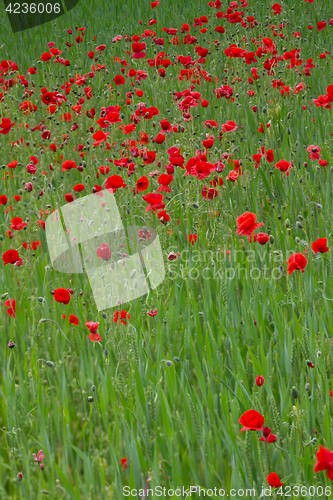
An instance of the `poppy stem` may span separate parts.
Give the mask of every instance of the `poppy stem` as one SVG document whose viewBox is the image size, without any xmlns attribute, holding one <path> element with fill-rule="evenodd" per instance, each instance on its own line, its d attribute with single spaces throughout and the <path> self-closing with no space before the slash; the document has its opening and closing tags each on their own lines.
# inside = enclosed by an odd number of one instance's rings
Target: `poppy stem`
<svg viewBox="0 0 333 500">
<path fill-rule="evenodd" d="M 300 455 L 302 458 L 302 446 L 301 429 L 300 419 L 299 406 L 297 399 L 296 401 L 297 416 L 298 424 L 299 439 L 300 447 Z"/>
<path fill-rule="evenodd" d="M 263 470 L 263 467 L 261 459 L 260 448 L 260 442 L 258 434 L 256 432 L 257 442 L 258 454 L 260 467 L 261 471 L 264 481 L 265 485 L 267 485 L 267 481 Z"/>
<path fill-rule="evenodd" d="M 62 334 L 69 343 L 71 346 L 71 343 L 62 330 L 58 324 L 58 323 L 50 319 L 46 319 L 44 317 L 42 322 L 44 322 L 48 321 L 57 325 Z M 42 321 L 38 322 L 41 323 L 41 322 Z"/>
</svg>

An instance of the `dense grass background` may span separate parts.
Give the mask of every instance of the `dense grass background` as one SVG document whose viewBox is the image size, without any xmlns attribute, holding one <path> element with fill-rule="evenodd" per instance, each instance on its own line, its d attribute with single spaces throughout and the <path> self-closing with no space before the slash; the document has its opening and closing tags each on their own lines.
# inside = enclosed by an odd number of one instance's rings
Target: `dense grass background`
<svg viewBox="0 0 333 500">
<path fill-rule="evenodd" d="M 141 169 L 130 179 L 111 164 L 111 173 L 122 175 L 129 187 L 115 194 L 123 216 L 131 225 L 140 215 L 146 224 L 158 228 L 165 256 L 172 250 L 183 252 L 177 261 L 165 263 L 169 275 L 159 289 L 125 306 L 131 316 L 128 326 L 113 323 L 113 311 L 97 312 L 86 275 L 68 276 L 44 267 L 50 264 L 43 230 L 38 227 L 39 210 L 64 205 L 64 193 L 68 193 L 74 184 L 84 181 L 90 194 L 97 169 L 110 155 L 119 158 L 123 136 L 117 129 L 111 136 L 119 144 L 112 153 L 101 147 L 88 150 L 83 175 L 76 170 L 61 175 L 55 155 L 45 148 L 38 131 L 30 134 L 23 128 L 0 137 L 0 158 L 3 165 L 16 158 L 20 163 L 11 179 L 2 178 L 0 194 L 7 194 L 14 212 L 0 214 L 2 252 L 15 247 L 24 258 L 24 267 L 3 266 L 1 272 L 0 499 L 41 499 L 47 493 L 58 499 L 123 499 L 122 487 L 144 488 L 149 477 L 149 488 L 160 485 L 172 488 L 197 484 L 205 488 L 256 488 L 259 492 L 273 470 L 289 485 L 331 485 L 325 474 L 312 472 L 319 443 L 332 450 L 332 359 L 333 252 L 314 256 L 308 248 L 308 261 L 304 274 L 286 272 L 286 260 L 292 251 L 302 252 L 318 237 L 328 237 L 328 246 L 332 247 L 332 110 L 313 107 L 312 98 L 325 94 L 327 85 L 333 83 L 332 54 L 322 61 L 318 53 L 332 50 L 332 28 L 310 32 L 306 26 L 333 17 L 329 0 L 314 4 L 283 2 L 283 15 L 271 18 L 271 2 L 250 2 L 247 15 L 254 15 L 260 24 L 251 32 L 217 19 L 205 3 L 168 0 L 152 12 L 148 2 L 81 2 L 74 10 L 52 23 L 13 35 L 1 4 L 0 58 L 17 62 L 21 74 L 36 63 L 52 39 L 71 61 L 71 67 L 41 63 L 38 74 L 26 78 L 36 83 L 37 94 L 30 99 L 38 104 L 38 111 L 27 118 L 19 111 L 23 90 L 14 86 L 0 105 L 1 116 L 9 116 L 17 124 L 27 120 L 32 128 L 48 117 L 40 100 L 39 86 L 49 90 L 78 73 L 83 74 L 94 63 L 85 54 L 99 44 L 106 43 L 99 62 L 108 66 L 109 73 L 99 72 L 92 81 L 94 96 L 84 109 L 95 106 L 99 118 L 100 106 L 114 104 L 123 105 L 124 123 L 129 123 L 130 111 L 123 103 L 129 84 L 119 89 L 120 97 L 104 89 L 121 69 L 114 56 L 130 58 L 125 52 L 129 45 L 124 40 L 115 46 L 110 42 L 115 35 L 143 33 L 151 16 L 157 18 L 159 36 L 169 37 L 161 29 L 165 26 L 180 28 L 183 22 L 210 13 L 213 27 L 222 24 L 227 29 L 224 35 L 194 32 L 203 46 L 206 40 L 222 40 L 203 68 L 222 80 L 228 68 L 229 82 L 239 96 L 235 103 L 216 99 L 212 90 L 220 85 L 203 81 L 196 89 L 211 102 L 209 108 L 196 108 L 193 122 L 185 123 L 169 92 L 190 87 L 190 82 L 178 81 L 179 65 L 167 68 L 168 79 L 160 80 L 144 60 L 132 64 L 150 75 L 140 86 L 145 91 L 144 101 L 160 109 L 158 120 L 167 117 L 173 123 L 184 123 L 185 132 L 168 137 L 164 145 L 157 146 L 158 158 L 165 165 L 167 148 L 177 143 L 191 158 L 200 147 L 206 130 L 204 121 L 211 118 L 221 124 L 234 119 L 239 128 L 223 138 L 210 152 L 215 162 L 224 151 L 243 161 L 244 176 L 236 184 L 228 182 L 223 170 L 224 188 L 219 188 L 219 196 L 210 202 L 201 199 L 202 180 L 185 178 L 179 168 L 172 184 L 173 192 L 166 206 L 172 220 L 164 227 L 153 212 L 145 212 L 146 204 L 130 192 L 139 177 L 156 168 L 156 164 Z M 274 38 L 279 53 L 301 46 L 304 61 L 312 57 L 316 65 L 309 78 L 286 69 L 287 62 L 279 64 L 277 77 L 292 88 L 301 81 L 310 86 L 299 94 L 282 97 L 262 66 L 264 59 L 255 64 L 261 77 L 254 85 L 255 97 L 247 97 L 247 78 L 251 72 L 245 63 L 225 57 L 222 50 L 244 36 L 272 36 L 268 25 L 288 20 L 285 39 Z M 78 119 L 79 130 L 70 132 L 71 123 L 49 124 L 53 135 L 71 137 L 62 153 L 65 159 L 80 160 L 73 148 L 86 143 L 88 127 L 96 124 L 84 114 Z M 249 209 L 264 223 L 263 231 L 275 237 L 263 247 L 235 235 L 237 217 Z M 240 434 L 240 414 L 253 407 L 265 416 L 265 422 L 278 437 L 276 444 L 260 444 L 254 431 Z M 249 159 L 263 145 L 274 150 L 276 161 L 283 158 L 295 163 L 288 178 L 266 164 L 256 170 Z M 41 159 L 31 195 L 24 191 L 18 204 L 12 198 L 31 177 L 25 172 L 30 153 Z M 28 230 L 10 240 L 4 235 L 13 216 L 30 219 Z M 67 28 L 88 27 L 83 44 L 74 44 L 67 55 L 65 41 L 75 41 L 67 35 Z M 69 305 L 56 304 L 50 292 L 59 286 L 75 290 Z M 99 321 L 102 346 L 89 341 L 85 321 Z M 310 144 L 321 146 L 327 168 L 309 160 L 306 148 Z M 180 53 L 196 58 L 192 46 L 164 45 L 171 60 Z M 14 319 L 6 315 L 4 301 L 16 297 L 17 317 Z M 23 241 L 41 240 L 42 246 L 33 253 L 21 247 Z M 45 455 L 42 472 L 31 455 L 42 449 Z M 81 326 L 69 325 L 60 315 L 77 314 Z M 31 146 L 13 148 L 8 143 L 22 136 Z M 52 161 L 56 167 L 51 180 L 41 174 Z M 289 395 L 294 384 L 300 392 L 296 405 Z M 260 122 L 272 124 L 265 134 L 257 133 Z M 255 386 L 256 375 L 266 378 L 263 387 Z M 150 122 L 137 128 L 155 134 Z M 147 39 L 149 58 L 157 48 Z M 194 247 L 188 241 L 188 234 L 198 234 Z M 129 468 L 123 470 L 120 460 L 127 456 Z M 151 318 L 146 311 L 157 308 L 158 314 Z M 301 40 L 295 40 L 290 34 L 301 31 Z M 17 345 L 11 350 L 7 347 L 10 338 Z M 231 78 L 239 76 L 243 82 L 230 83 Z M 36 198 L 36 193 L 45 187 L 45 195 Z M 305 362 L 310 359 L 316 365 L 312 370 Z M 71 105 L 76 102 L 72 92 L 68 98 Z M 259 106 L 256 114 L 251 111 L 253 105 Z M 44 363 L 54 361 L 54 369 Z"/>
</svg>

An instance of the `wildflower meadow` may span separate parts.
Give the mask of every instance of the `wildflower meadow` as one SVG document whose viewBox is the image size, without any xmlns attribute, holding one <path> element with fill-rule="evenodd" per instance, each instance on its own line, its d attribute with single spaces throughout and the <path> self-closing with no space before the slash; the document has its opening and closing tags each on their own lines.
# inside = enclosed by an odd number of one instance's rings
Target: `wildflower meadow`
<svg viewBox="0 0 333 500">
<path fill-rule="evenodd" d="M 240 1 L 130 0 L 82 0 L 71 10 L 53 2 L 10 3 L 6 0 L 0 6 L 0 490 L 0 500 L 92 500 L 204 498 L 333 499 L 333 7 L 329 0 Z M 40 9 L 59 9 L 53 19 L 28 28 Z M 12 25 L 16 15 L 28 21 L 16 33 Z"/>
</svg>

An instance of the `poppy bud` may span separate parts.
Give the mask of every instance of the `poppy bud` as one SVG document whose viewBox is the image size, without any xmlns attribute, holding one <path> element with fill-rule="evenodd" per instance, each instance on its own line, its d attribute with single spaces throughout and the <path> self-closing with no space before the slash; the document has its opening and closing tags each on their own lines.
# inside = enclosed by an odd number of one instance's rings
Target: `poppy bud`
<svg viewBox="0 0 333 500">
<path fill-rule="evenodd" d="M 287 128 L 287 134 L 290 135 L 291 133 L 291 132 L 290 128 Z"/>
<path fill-rule="evenodd" d="M 168 360 L 165 361 L 166 366 L 171 367 L 173 365 L 172 361 Z"/>
<path fill-rule="evenodd" d="M 275 240 L 275 239 L 273 235 L 270 235 L 269 238 L 270 243 L 273 244 Z"/>
<path fill-rule="evenodd" d="M 299 393 L 296 387 L 294 386 L 293 386 L 290 392 L 290 394 L 291 398 L 296 399 L 298 399 L 299 395 Z"/>
<path fill-rule="evenodd" d="M 107 319 L 108 315 L 107 317 L 107 313 L 103 312 L 102 315 L 103 319 Z"/>
<path fill-rule="evenodd" d="M 106 348 L 104 351 L 104 355 L 107 357 L 108 356 L 108 352 Z"/>
<path fill-rule="evenodd" d="M 42 297 L 38 297 L 38 301 L 41 303 L 42 303 L 46 300 Z"/>
<path fill-rule="evenodd" d="M 180 358 L 176 356 L 173 358 L 176 362 L 180 362 Z"/>
<path fill-rule="evenodd" d="M 21 481 L 22 481 L 23 477 L 22 472 L 19 472 L 17 475 L 18 480 Z"/>
<path fill-rule="evenodd" d="M 286 228 L 290 228 L 290 221 L 291 220 L 287 219 L 285 221 L 285 226 Z"/>
<path fill-rule="evenodd" d="M 55 367 L 55 363 L 54 363 L 51 361 L 46 361 L 46 366 L 53 368 Z"/>
<path fill-rule="evenodd" d="M 47 319 L 42 318 L 41 320 L 40 318 L 39 324 L 41 324 L 47 322 Z"/>
<path fill-rule="evenodd" d="M 267 109 L 265 106 L 262 110 L 262 111 L 265 115 L 267 111 Z"/>
<path fill-rule="evenodd" d="M 266 439 L 268 437 L 271 432 L 271 429 L 267 426 L 263 428 L 263 435 Z"/>
<path fill-rule="evenodd" d="M 88 402 L 91 403 L 95 400 L 94 399 L 93 396 L 88 396 L 87 399 Z"/>
<path fill-rule="evenodd" d="M 193 208 L 199 208 L 199 205 L 197 203 L 193 203 L 192 207 L 193 205 Z"/>
<path fill-rule="evenodd" d="M 1 299 L 4 299 L 8 294 L 8 292 L 6 292 L 2 294 Z"/>
<path fill-rule="evenodd" d="M 297 220 L 296 225 L 299 229 L 303 229 L 303 225 L 299 220 L 298 222 Z"/>
<path fill-rule="evenodd" d="M 322 209 L 322 205 L 318 203 L 317 205 L 316 203 L 316 208 L 318 209 Z"/>
<path fill-rule="evenodd" d="M 11 349 L 15 347 L 15 344 L 11 339 L 8 344 L 8 348 L 10 348 Z"/>
<path fill-rule="evenodd" d="M 310 391 L 311 390 L 311 386 L 310 383 L 306 383 L 305 385 L 305 389 L 306 391 Z"/>
<path fill-rule="evenodd" d="M 298 243 L 300 242 L 300 238 L 299 237 L 295 237 L 295 242 Z"/>
<path fill-rule="evenodd" d="M 91 386 L 91 390 L 94 394 L 96 392 L 96 388 L 95 385 L 93 385 Z"/>
<path fill-rule="evenodd" d="M 264 381 L 264 377 L 263 376 L 259 376 L 259 374 L 256 378 L 256 384 L 259 388 L 260 387 L 263 385 Z"/>
<path fill-rule="evenodd" d="M 40 463 L 40 466 L 41 470 L 44 470 L 44 464 L 42 463 Z"/>
<path fill-rule="evenodd" d="M 319 358 L 321 355 L 322 354 L 321 351 L 317 351 L 316 356 L 317 354 L 317 358 Z"/>
</svg>

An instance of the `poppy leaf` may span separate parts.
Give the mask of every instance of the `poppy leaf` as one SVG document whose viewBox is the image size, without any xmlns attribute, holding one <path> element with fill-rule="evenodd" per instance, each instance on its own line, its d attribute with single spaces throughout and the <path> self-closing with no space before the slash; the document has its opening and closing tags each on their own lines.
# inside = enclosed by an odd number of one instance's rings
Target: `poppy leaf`
<svg viewBox="0 0 333 500">
<path fill-rule="evenodd" d="M 63 486 L 68 494 L 75 500 L 75 491 L 70 482 L 67 478 L 63 471 L 60 468 L 54 461 L 53 463 L 54 465 L 61 481 Z"/>
<path fill-rule="evenodd" d="M 241 411 L 245 412 L 246 411 L 246 407 L 245 406 L 235 393 L 228 385 L 228 384 L 218 377 L 216 377 L 230 392 L 234 395 L 239 402 L 241 409 Z"/>
</svg>

